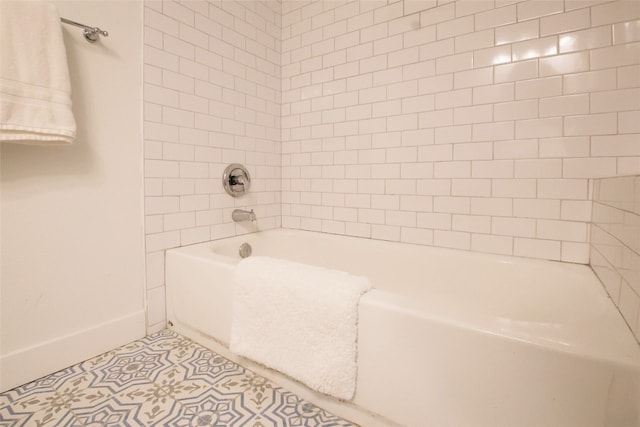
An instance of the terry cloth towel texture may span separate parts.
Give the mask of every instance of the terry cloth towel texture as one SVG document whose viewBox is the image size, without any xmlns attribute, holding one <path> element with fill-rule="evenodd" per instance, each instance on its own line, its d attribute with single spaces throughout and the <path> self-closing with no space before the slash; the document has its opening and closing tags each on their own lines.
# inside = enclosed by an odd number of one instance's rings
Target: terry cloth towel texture
<svg viewBox="0 0 640 427">
<path fill-rule="evenodd" d="M 1 0 L 0 8 L 0 141 L 31 144 L 68 144 L 74 141 L 76 130 L 76 125 L 71 106 L 71 87 L 66 54 L 59 15 L 54 5 L 48 2 L 32 1 L 13 1 Z"/>
<path fill-rule="evenodd" d="M 359 297 L 373 287 L 367 278 L 337 271 L 275 258 L 256 256 L 243 259 L 236 268 L 234 302 L 232 320 L 230 350 L 284 373 L 317 391 L 345 400 L 352 399 L 355 391 L 357 368 L 357 326 Z"/>
</svg>

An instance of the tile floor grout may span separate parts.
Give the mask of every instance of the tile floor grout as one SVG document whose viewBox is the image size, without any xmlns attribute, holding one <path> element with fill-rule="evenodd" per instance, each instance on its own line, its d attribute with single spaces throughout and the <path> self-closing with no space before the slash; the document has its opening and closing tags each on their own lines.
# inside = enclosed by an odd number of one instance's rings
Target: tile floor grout
<svg viewBox="0 0 640 427">
<path fill-rule="evenodd" d="M 323 410 L 253 372 L 170 330 L 164 330 L 29 383 L 0 394 L 0 426 L 56 426 L 85 427 L 160 426 L 193 427 L 197 426 L 228 427 L 244 426 L 251 427 L 299 426 L 312 427 L 349 426 L 356 425 Z"/>
</svg>

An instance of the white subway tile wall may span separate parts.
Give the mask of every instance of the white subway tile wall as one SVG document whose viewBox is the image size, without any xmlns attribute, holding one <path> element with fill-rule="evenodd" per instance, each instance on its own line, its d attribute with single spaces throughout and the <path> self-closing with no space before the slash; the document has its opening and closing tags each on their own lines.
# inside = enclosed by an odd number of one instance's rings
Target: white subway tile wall
<svg viewBox="0 0 640 427">
<path fill-rule="evenodd" d="M 604 285 L 612 299 L 617 306 L 639 342 L 640 342 L 640 177 L 636 176 L 596 179 L 594 183 L 593 206 L 590 247 L 591 245 L 591 257 L 590 264 Z"/>
<path fill-rule="evenodd" d="M 636 0 L 603 1 L 545 0 L 513 1 L 475 0 L 438 1 L 434 0 L 356 1 L 283 1 L 282 6 L 282 177 L 283 183 L 282 226 L 494 253 L 585 263 L 589 262 L 590 179 L 640 172 L 640 3 Z"/>
<path fill-rule="evenodd" d="M 161 1 L 145 0 L 144 77 L 146 220 L 149 302 L 161 301 L 155 288 L 164 286 L 160 252 L 167 248 L 254 231 L 256 226 L 234 224 L 229 217 L 234 206 L 255 208 L 260 229 L 285 227 L 478 251 L 584 263 L 589 262 L 590 179 L 640 173 L 640 3 L 636 0 L 352 0 L 268 1 L 246 0 Z M 250 196 L 235 201 L 221 191 L 220 178 L 225 166 L 232 162 L 246 163 L 254 179 Z"/>
<path fill-rule="evenodd" d="M 146 1 L 144 15 L 144 55 L 145 219 L 147 264 L 147 321 L 149 333 L 165 328 L 164 249 L 265 229 L 280 227 L 281 221 L 281 124 L 281 4 L 277 1 Z M 251 192 L 246 196 L 235 199 L 225 193 L 222 186 L 222 174 L 225 167 L 234 162 L 246 165 L 252 178 Z M 258 219 L 256 224 L 236 224 L 231 219 L 231 211 L 237 207 L 254 209 Z M 335 121 L 345 120 L 338 116 Z"/>
</svg>

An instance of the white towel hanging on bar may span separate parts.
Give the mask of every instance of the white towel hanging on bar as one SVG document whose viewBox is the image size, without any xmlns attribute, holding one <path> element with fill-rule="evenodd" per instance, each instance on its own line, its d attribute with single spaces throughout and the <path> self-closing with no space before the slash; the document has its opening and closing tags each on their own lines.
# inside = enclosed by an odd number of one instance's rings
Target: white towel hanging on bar
<svg viewBox="0 0 640 427">
<path fill-rule="evenodd" d="M 0 1 L 0 117 L 0 141 L 31 144 L 68 144 L 73 142 L 76 132 L 76 125 L 71 106 L 71 87 L 65 48 L 63 41 L 60 18 L 54 5 L 48 2 L 18 1 Z"/>
</svg>

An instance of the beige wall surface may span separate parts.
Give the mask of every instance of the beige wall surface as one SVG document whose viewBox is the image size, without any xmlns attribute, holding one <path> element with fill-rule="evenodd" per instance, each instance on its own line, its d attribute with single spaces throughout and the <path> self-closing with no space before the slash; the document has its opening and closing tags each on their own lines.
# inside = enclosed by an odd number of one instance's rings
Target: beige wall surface
<svg viewBox="0 0 640 427">
<path fill-rule="evenodd" d="M 61 16 L 108 30 L 109 36 L 92 45 L 85 41 L 79 28 L 63 25 L 63 31 L 71 77 L 73 109 L 77 124 L 77 137 L 73 145 L 52 147 L 2 144 L 1 164 L 1 274 L 1 389 L 10 387 L 64 367 L 144 335 L 144 283 L 142 173 L 142 6 L 141 2 L 55 1 Z"/>
</svg>

